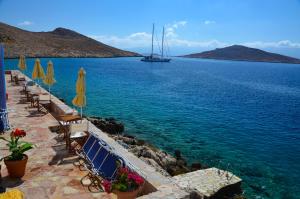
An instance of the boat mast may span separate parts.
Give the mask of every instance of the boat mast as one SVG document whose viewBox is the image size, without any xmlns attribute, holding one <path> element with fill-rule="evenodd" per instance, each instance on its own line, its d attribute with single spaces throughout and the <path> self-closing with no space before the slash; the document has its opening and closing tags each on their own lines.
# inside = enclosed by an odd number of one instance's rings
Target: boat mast
<svg viewBox="0 0 300 199">
<path fill-rule="evenodd" d="M 162 52 L 161 56 L 163 59 L 164 53 L 164 27 L 163 25 L 163 29 L 162 40 Z"/>
<path fill-rule="evenodd" d="M 152 44 L 151 53 L 151 57 L 153 57 L 153 46 L 154 32 L 154 23 L 153 23 L 152 36 Z"/>
</svg>

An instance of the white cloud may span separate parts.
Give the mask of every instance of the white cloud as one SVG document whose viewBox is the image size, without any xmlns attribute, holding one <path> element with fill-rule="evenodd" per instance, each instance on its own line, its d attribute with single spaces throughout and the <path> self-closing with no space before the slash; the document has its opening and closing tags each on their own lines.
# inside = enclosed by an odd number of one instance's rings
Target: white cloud
<svg viewBox="0 0 300 199">
<path fill-rule="evenodd" d="M 267 42 L 257 41 L 253 42 L 231 43 L 225 42 L 215 39 L 203 41 L 195 40 L 191 40 L 179 38 L 178 36 L 170 35 L 166 41 L 169 47 L 205 48 L 213 49 L 214 48 L 219 48 L 235 44 L 245 45 L 245 46 L 264 49 L 265 48 L 300 48 L 300 43 L 289 41 L 291 40 L 285 40 L 274 42 Z M 109 36 L 105 35 L 95 36 L 90 36 L 90 37 L 99 41 L 116 47 L 128 49 L 132 48 L 136 48 L 151 47 L 151 34 L 144 32 L 138 32 L 127 36 L 122 37 L 116 36 Z M 176 34 L 169 30 L 168 34 Z M 157 45 L 157 41 L 155 41 L 155 45 Z"/>
<path fill-rule="evenodd" d="M 182 39 L 176 39 L 176 38 L 168 41 L 169 46 L 180 47 L 191 47 L 208 48 L 217 48 L 224 47 L 230 45 L 230 44 L 213 39 L 214 40 L 202 41 L 194 41 Z"/>
<path fill-rule="evenodd" d="M 291 40 L 280 40 L 282 41 L 272 42 L 261 42 L 263 41 L 247 42 L 241 44 L 243 45 L 256 48 L 300 48 L 300 43 L 289 41 Z"/>
<path fill-rule="evenodd" d="M 137 32 L 131 34 L 127 36 L 119 37 L 119 36 L 97 35 L 90 35 L 90 37 L 106 44 L 121 48 L 131 48 L 144 47 L 148 47 L 151 45 L 151 41 L 152 37 L 151 33 L 141 32 Z M 167 24 L 165 28 L 165 34 L 168 39 L 168 42 L 169 46 L 183 44 L 188 44 L 189 42 L 185 40 L 175 39 L 179 36 L 176 34 L 176 30 L 186 25 L 188 21 L 177 21 L 171 24 Z M 155 44 L 161 40 L 157 41 L 157 36 L 156 34 L 154 41 Z"/>
<path fill-rule="evenodd" d="M 178 35 L 176 31 L 180 28 L 184 27 L 187 23 L 187 21 L 179 21 L 169 24 L 167 24 L 165 30 L 166 38 L 166 42 L 169 47 L 190 48 L 204 48 L 209 49 L 220 48 L 231 45 L 236 44 L 244 45 L 249 47 L 265 49 L 263 48 L 300 48 L 300 43 L 289 41 L 291 40 L 285 40 L 270 42 L 257 41 L 251 42 L 230 43 L 213 39 L 204 41 L 198 40 L 190 40 L 182 38 Z M 120 48 L 124 49 L 145 48 L 150 48 L 151 44 L 151 40 L 152 36 L 151 33 L 143 32 L 137 32 L 126 36 L 104 35 L 90 35 L 90 37 L 106 44 Z M 160 43 L 160 36 L 156 35 L 154 41 L 154 45 L 157 46 L 157 43 Z M 211 24 L 216 23 L 215 21 L 206 20 L 203 24 Z"/>
<path fill-rule="evenodd" d="M 177 34 L 175 33 L 175 29 L 171 27 L 165 29 L 165 33 L 166 37 L 177 37 Z"/>
<path fill-rule="evenodd" d="M 172 25 L 172 27 L 176 29 L 181 26 L 185 26 L 187 23 L 187 21 L 177 21 L 179 22 L 174 22 Z"/>
<path fill-rule="evenodd" d="M 176 30 L 181 27 L 185 26 L 187 23 L 187 21 L 179 21 L 177 22 L 172 23 L 174 24 L 170 24 L 166 25 L 165 33 L 166 37 L 173 38 L 173 37 L 177 37 L 178 35 L 176 34 Z"/>
<path fill-rule="evenodd" d="M 142 47 L 146 47 L 151 45 L 151 41 L 152 35 L 148 33 L 144 32 L 136 32 L 138 33 L 133 33 L 127 36 L 121 37 L 117 36 L 99 35 L 90 35 L 89 37 L 93 38 L 94 39 L 107 44 L 110 45 L 121 48 L 127 48 Z"/>
<path fill-rule="evenodd" d="M 205 20 L 204 23 L 206 25 L 215 24 L 217 22 L 210 20 Z"/>
<path fill-rule="evenodd" d="M 134 33 L 128 36 L 129 39 L 151 39 L 152 35 L 148 33 L 144 32 L 136 32 L 138 33 Z"/>
<path fill-rule="evenodd" d="M 151 45 L 151 34 L 143 32 L 137 32 L 139 33 L 134 33 L 130 35 L 122 37 L 114 36 L 101 35 L 97 36 L 93 35 L 90 35 L 90 37 L 106 44 L 114 46 L 120 48 L 133 48 L 150 47 Z M 166 40 L 169 47 L 207 47 L 212 48 L 223 47 L 229 45 L 229 44 L 216 40 L 202 41 L 195 41 L 182 39 L 175 37 L 171 37 Z M 157 41 L 155 41 L 156 45 Z"/>
<path fill-rule="evenodd" d="M 17 24 L 20 26 L 29 26 L 33 24 L 33 22 L 29 21 L 24 21 Z"/>
</svg>

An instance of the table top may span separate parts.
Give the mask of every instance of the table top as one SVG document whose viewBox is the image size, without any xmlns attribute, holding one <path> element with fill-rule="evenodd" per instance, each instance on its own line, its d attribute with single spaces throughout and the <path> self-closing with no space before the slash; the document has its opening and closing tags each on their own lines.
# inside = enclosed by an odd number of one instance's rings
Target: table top
<svg viewBox="0 0 300 199">
<path fill-rule="evenodd" d="M 62 121 L 67 122 L 75 121 L 80 120 L 81 120 L 81 117 L 78 115 L 60 115 L 59 117 Z"/>
<path fill-rule="evenodd" d="M 87 137 L 88 136 L 88 132 L 86 131 L 75 131 L 77 132 L 73 132 L 70 134 L 70 138 L 73 139 Z"/>
<path fill-rule="evenodd" d="M 28 86 L 27 89 L 29 92 L 38 92 L 38 89 L 40 89 L 36 86 Z"/>
<path fill-rule="evenodd" d="M 40 94 L 39 96 L 39 100 L 42 101 L 50 101 L 50 95 L 48 94 Z"/>
<path fill-rule="evenodd" d="M 42 93 L 42 89 L 40 87 L 34 86 L 29 86 L 31 87 L 27 87 L 27 90 L 30 94 L 35 95 L 40 95 L 38 96 L 42 95 L 46 95 L 45 94 L 49 96 L 48 94 L 44 93 Z"/>
</svg>

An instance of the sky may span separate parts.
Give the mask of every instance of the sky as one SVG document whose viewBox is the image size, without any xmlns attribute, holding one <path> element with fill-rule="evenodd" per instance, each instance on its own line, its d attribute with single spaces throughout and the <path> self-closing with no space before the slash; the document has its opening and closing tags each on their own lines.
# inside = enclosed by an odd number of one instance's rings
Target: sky
<svg viewBox="0 0 300 199">
<path fill-rule="evenodd" d="M 158 45 L 161 39 L 163 25 L 165 27 L 166 47 L 168 55 L 178 55 L 201 52 L 235 44 L 239 44 L 300 58 L 300 0 L 126 0 L 9 0 L 0 0 L 0 21 L 29 31 L 50 31 L 58 27 L 68 28 L 112 46 L 141 53 L 148 53 L 151 49 L 151 40 L 152 24 L 155 23 L 155 51 L 159 52 Z"/>
</svg>

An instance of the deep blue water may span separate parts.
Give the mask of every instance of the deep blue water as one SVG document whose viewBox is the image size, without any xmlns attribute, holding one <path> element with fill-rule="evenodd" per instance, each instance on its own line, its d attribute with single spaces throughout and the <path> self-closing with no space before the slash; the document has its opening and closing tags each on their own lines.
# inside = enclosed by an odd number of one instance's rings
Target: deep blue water
<svg viewBox="0 0 300 199">
<path fill-rule="evenodd" d="M 55 95 L 65 99 L 69 104 L 75 94 L 75 83 L 79 67 L 84 67 L 87 73 L 87 106 L 84 110 L 84 114 L 97 116 L 114 117 L 125 123 L 127 132 L 147 141 L 171 153 L 176 149 L 180 149 L 190 163 L 197 162 L 230 170 L 244 179 L 243 186 L 249 198 L 283 198 L 288 199 L 299 198 L 300 186 L 300 65 L 267 63 L 242 62 L 203 60 L 177 58 L 168 63 L 147 63 L 139 61 L 139 58 L 89 59 L 53 59 L 57 83 L 52 89 Z M 16 68 L 18 60 L 5 60 L 7 68 Z M 27 74 L 32 70 L 34 59 L 26 59 L 29 67 Z M 46 62 L 50 59 L 42 59 L 42 64 L 46 69 Z"/>
</svg>

